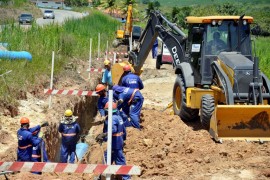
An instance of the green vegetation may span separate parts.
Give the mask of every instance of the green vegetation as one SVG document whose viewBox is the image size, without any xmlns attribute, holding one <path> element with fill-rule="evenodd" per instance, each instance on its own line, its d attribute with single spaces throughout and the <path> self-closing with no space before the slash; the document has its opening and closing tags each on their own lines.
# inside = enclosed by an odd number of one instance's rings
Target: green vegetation
<svg viewBox="0 0 270 180">
<path fill-rule="evenodd" d="M 174 7 L 192 6 L 195 5 L 201 5 L 205 6 L 214 4 L 233 3 L 237 3 L 242 6 L 244 6 L 248 3 L 255 4 L 268 4 L 270 3 L 269 0 L 236 0 L 238 1 L 232 0 L 157 0 L 160 4 L 161 6 Z M 143 1 L 144 0 L 140 1 L 143 2 Z"/>
<path fill-rule="evenodd" d="M 92 37 L 92 57 L 97 54 L 98 42 L 98 32 L 101 36 L 101 42 L 106 42 L 107 40 L 111 43 L 115 36 L 115 30 L 119 22 L 97 11 L 92 11 L 90 15 L 78 20 L 67 20 L 63 26 L 52 24 L 44 27 L 40 27 L 35 24 L 31 28 L 27 29 L 15 25 L 5 28 L 0 35 L 0 42 L 6 42 L 10 45 L 8 49 L 14 51 L 27 51 L 31 53 L 33 57 L 32 63 L 24 60 L 1 60 L 0 75 L 10 70 L 13 72 L 6 76 L 5 75 L 5 80 L 8 86 L 8 88 L 1 82 L 2 86 L 0 86 L 0 101 L 5 102 L 12 102 L 19 97 L 19 91 L 25 91 L 40 78 L 40 76 L 50 75 L 52 51 L 55 51 L 55 74 L 58 74 L 72 58 L 76 57 L 77 58 L 88 60 L 89 54 L 89 42 Z M 101 50 L 106 50 L 106 43 L 101 43 Z"/>
<path fill-rule="evenodd" d="M 255 48 L 256 56 L 259 57 L 260 62 L 260 67 L 263 73 L 264 72 L 269 78 L 270 76 L 270 68 L 269 70 L 270 64 L 270 48 L 269 43 L 270 41 L 270 37 L 264 38 L 265 37 L 260 37 L 256 39 L 255 40 Z"/>
</svg>

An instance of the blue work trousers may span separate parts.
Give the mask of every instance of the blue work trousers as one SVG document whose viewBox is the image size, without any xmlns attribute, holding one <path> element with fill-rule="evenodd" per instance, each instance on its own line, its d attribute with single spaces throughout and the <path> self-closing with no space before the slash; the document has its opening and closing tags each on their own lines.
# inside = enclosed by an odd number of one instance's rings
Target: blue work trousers
<svg viewBox="0 0 270 180">
<path fill-rule="evenodd" d="M 124 154 L 122 149 L 112 149 L 111 160 L 111 164 L 115 163 L 117 165 L 126 165 L 126 162 Z M 122 179 L 125 180 L 131 180 L 131 179 L 130 175 L 122 175 Z M 107 151 L 104 152 L 105 160 L 107 161 Z M 104 163 L 105 165 L 106 163 L 106 162 Z"/>
<path fill-rule="evenodd" d="M 140 130 L 140 117 L 141 111 L 143 104 L 144 98 L 135 98 L 130 106 L 129 113 L 130 121 L 131 119 L 130 123 L 132 126 Z"/>
<path fill-rule="evenodd" d="M 61 150 L 60 159 L 61 163 L 67 163 L 68 159 L 68 156 L 70 156 L 69 161 L 69 163 L 74 163 L 75 159 L 75 156 L 76 144 L 72 144 L 68 145 L 64 144 L 61 144 Z"/>
</svg>

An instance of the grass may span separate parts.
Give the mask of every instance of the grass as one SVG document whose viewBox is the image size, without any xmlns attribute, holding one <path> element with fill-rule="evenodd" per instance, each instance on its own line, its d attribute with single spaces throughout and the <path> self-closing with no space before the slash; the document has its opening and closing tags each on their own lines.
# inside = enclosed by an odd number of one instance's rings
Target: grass
<svg viewBox="0 0 270 180">
<path fill-rule="evenodd" d="M 55 74 L 60 73 L 67 63 L 74 57 L 85 60 L 88 60 L 89 54 L 89 42 L 92 37 L 92 57 L 97 54 L 98 46 L 98 33 L 101 34 L 101 51 L 106 50 L 106 43 L 102 43 L 107 41 L 112 42 L 115 36 L 115 30 L 118 24 L 117 21 L 97 11 L 92 11 L 90 15 L 78 20 L 67 20 L 65 24 L 62 26 L 55 24 L 48 25 L 42 28 L 34 24 L 27 30 L 19 26 L 12 25 L 4 29 L 0 35 L 0 42 L 7 42 L 9 45 L 8 49 L 12 51 L 27 51 L 31 53 L 33 58 L 31 62 L 24 60 L 10 60 L 2 59 L 1 62 L 0 75 L 7 71 L 12 70 L 10 74 L 5 76 L 5 80 L 8 86 L 8 89 L 1 81 L 0 92 L 0 101 L 9 102 L 15 102 L 21 91 L 25 91 L 35 83 L 38 81 L 41 75 L 49 76 L 51 67 L 51 61 L 52 51 L 55 51 Z"/>
<path fill-rule="evenodd" d="M 270 78 L 270 68 L 269 70 L 270 64 L 270 48 L 269 43 L 270 41 L 270 37 L 264 38 L 265 37 L 260 37 L 255 40 L 255 48 L 256 56 L 259 57 L 260 68 L 262 72 L 263 72 L 268 76 L 266 77 Z"/>
</svg>

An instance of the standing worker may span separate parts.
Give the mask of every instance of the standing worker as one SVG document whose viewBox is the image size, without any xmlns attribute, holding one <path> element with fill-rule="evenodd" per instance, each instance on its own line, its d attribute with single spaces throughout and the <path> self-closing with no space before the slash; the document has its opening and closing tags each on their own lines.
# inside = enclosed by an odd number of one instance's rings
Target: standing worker
<svg viewBox="0 0 270 180">
<path fill-rule="evenodd" d="M 46 146 L 44 140 L 40 142 L 41 143 L 36 146 L 33 146 L 32 151 L 32 162 L 49 162 L 48 160 L 48 156 L 46 150 Z M 30 133 L 31 131 L 34 138 L 38 138 L 38 134 L 42 139 L 43 133 L 39 130 L 41 129 L 37 126 L 35 127 L 30 129 Z M 43 174 L 40 172 L 32 172 L 35 174 Z M 46 122 L 45 121 L 44 126 L 48 126 L 48 122 Z"/>
<path fill-rule="evenodd" d="M 116 165 L 126 165 L 126 162 L 125 157 L 123 152 L 124 138 L 126 135 L 125 127 L 122 119 L 120 115 L 118 115 L 117 104 L 113 102 L 112 107 L 113 108 L 112 113 L 112 146 L 111 144 L 112 150 L 111 149 L 112 154 L 111 155 L 112 161 L 111 163 L 115 162 Z M 96 141 L 100 143 L 101 144 L 104 142 L 102 141 L 107 141 L 108 123 L 108 119 L 106 119 L 105 123 L 104 121 L 103 133 L 99 134 L 96 138 Z M 124 180 L 129 180 L 132 178 L 128 175 L 123 175 L 122 178 Z M 108 110 L 109 102 L 107 102 L 105 106 L 106 115 L 107 113 L 108 115 Z M 104 152 L 105 158 L 106 162 L 107 160 L 107 151 Z"/>
<path fill-rule="evenodd" d="M 105 60 L 104 62 L 104 66 L 105 70 L 103 74 L 102 81 L 102 83 L 108 87 L 110 89 L 111 89 L 113 85 L 112 81 L 111 66 L 111 62 L 109 60 Z"/>
<path fill-rule="evenodd" d="M 69 109 L 65 111 L 63 119 L 62 119 L 60 124 L 58 130 L 62 135 L 61 151 L 60 158 L 61 163 L 67 163 L 68 159 L 68 156 L 70 156 L 69 163 L 74 163 L 75 159 L 76 152 L 76 144 L 78 139 L 78 135 L 80 131 L 80 127 L 78 123 L 76 121 L 76 117 L 73 116 L 73 112 Z"/>
<path fill-rule="evenodd" d="M 153 45 L 152 50 L 152 58 L 155 59 L 157 58 L 158 50 L 158 39 L 156 39 Z"/>
<path fill-rule="evenodd" d="M 139 89 L 140 90 L 144 88 L 144 86 L 142 82 L 142 81 L 139 76 L 131 72 L 131 66 L 129 65 L 125 65 L 123 68 L 124 73 L 123 76 L 122 80 L 121 81 L 121 86 L 128 87 L 135 89 Z"/>
<path fill-rule="evenodd" d="M 108 101 L 108 99 L 106 91 L 106 87 L 102 84 L 98 84 L 96 87 L 96 92 L 99 96 L 98 102 L 98 106 L 97 107 L 100 114 L 103 119 L 105 116 L 105 112 L 104 108 L 106 104 Z"/>
<path fill-rule="evenodd" d="M 26 161 L 31 162 L 32 160 L 32 150 L 33 146 L 35 146 L 39 145 L 42 140 L 40 137 L 42 136 L 40 134 L 38 138 L 34 138 L 29 128 L 30 124 L 30 120 L 26 117 L 22 117 L 20 120 L 21 128 L 17 131 L 18 143 L 17 157 L 17 161 L 21 161 L 25 162 Z M 40 125 L 33 127 L 35 128 L 39 128 L 44 126 L 43 123 L 40 127 Z"/>
<path fill-rule="evenodd" d="M 118 110 L 123 109 L 124 113 L 128 115 L 130 118 L 130 124 L 134 127 L 140 130 L 140 119 L 141 109 L 143 105 L 144 99 L 144 98 L 140 92 L 139 89 L 128 88 L 126 87 L 115 85 L 114 87 L 113 85 L 114 97 L 117 101 L 118 99 Z"/>
</svg>

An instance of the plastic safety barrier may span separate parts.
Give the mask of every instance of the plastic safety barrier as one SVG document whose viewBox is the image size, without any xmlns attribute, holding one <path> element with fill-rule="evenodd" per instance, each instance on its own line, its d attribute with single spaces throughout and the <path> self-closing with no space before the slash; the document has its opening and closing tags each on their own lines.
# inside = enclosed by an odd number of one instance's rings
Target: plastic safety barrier
<svg viewBox="0 0 270 180">
<path fill-rule="evenodd" d="M 112 165 L 90 164 L 77 164 L 59 163 L 55 163 L 35 162 L 0 162 L 0 172 L 3 171 L 11 171 L 32 172 L 46 172 L 67 173 L 85 173 L 106 174 L 113 174 L 132 175 L 140 175 L 141 171 L 139 166 L 117 165 Z"/>
<path fill-rule="evenodd" d="M 98 94 L 94 91 L 90 91 L 74 90 L 62 90 L 48 89 L 44 89 L 44 94 L 49 94 L 56 95 L 54 94 L 69 95 L 73 95 L 88 96 L 98 96 Z"/>
</svg>

